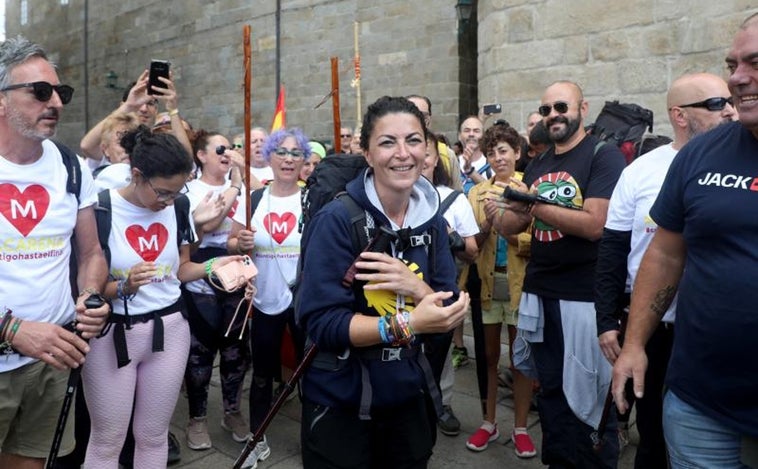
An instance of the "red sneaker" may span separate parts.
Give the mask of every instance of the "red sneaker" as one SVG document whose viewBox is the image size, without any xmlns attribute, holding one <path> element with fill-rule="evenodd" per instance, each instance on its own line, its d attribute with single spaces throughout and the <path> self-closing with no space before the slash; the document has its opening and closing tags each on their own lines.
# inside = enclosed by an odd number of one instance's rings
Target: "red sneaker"
<svg viewBox="0 0 758 469">
<path fill-rule="evenodd" d="M 536 454 L 536 449 L 530 436 L 526 433 L 518 433 L 513 432 L 511 436 L 512 440 L 514 443 L 514 448 L 516 455 L 520 458 L 533 458 Z"/>
<path fill-rule="evenodd" d="M 467 440 L 466 445 L 468 449 L 479 452 L 485 450 L 488 446 L 489 442 L 496 441 L 499 437 L 499 433 L 496 425 L 495 424 L 492 433 L 481 427 Z"/>
</svg>

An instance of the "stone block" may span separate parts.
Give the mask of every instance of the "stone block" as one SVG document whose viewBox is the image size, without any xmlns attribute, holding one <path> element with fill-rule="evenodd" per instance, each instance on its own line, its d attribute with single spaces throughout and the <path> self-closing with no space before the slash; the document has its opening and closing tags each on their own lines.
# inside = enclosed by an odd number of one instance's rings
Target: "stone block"
<svg viewBox="0 0 758 469">
<path fill-rule="evenodd" d="M 614 1 L 612 5 L 591 1 L 576 1 L 568 3 L 563 0 L 548 0 L 540 10 L 540 18 L 543 22 L 542 34 L 548 38 L 613 30 L 638 25 L 645 25 L 653 22 L 652 8 L 654 0 Z"/>
<path fill-rule="evenodd" d="M 660 92 L 665 92 L 668 87 L 668 65 L 666 59 L 659 59 L 628 60 L 620 63 L 618 67 L 618 77 L 620 89 L 627 93 Z"/>
</svg>

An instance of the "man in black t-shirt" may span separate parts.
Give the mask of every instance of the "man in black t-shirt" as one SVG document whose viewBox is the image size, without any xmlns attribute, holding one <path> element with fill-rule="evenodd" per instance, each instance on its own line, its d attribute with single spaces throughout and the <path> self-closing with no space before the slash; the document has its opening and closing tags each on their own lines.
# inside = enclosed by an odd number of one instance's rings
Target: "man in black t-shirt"
<svg viewBox="0 0 758 469">
<path fill-rule="evenodd" d="M 555 146 L 531 162 L 524 175 L 522 189 L 535 193 L 544 201 L 531 205 L 518 202 L 488 202 L 486 209 L 496 228 L 504 236 L 525 230 L 534 219 L 530 261 L 527 267 L 519 313 L 519 333 L 530 350 L 541 388 L 538 398 L 540 419 L 543 430 L 542 463 L 563 467 L 616 467 L 618 456 L 615 417 L 606 426 L 605 443 L 599 452 L 593 451 L 593 434 L 599 425 L 604 401 L 610 382 L 610 366 L 602 355 L 597 342 L 593 293 L 595 260 L 611 194 L 625 163 L 622 154 L 616 146 L 602 143 L 584 131 L 584 121 L 589 108 L 578 85 L 568 81 L 559 81 L 549 86 L 543 94 L 539 112 Z"/>
<path fill-rule="evenodd" d="M 627 380 L 632 377 L 636 397 L 643 397 L 648 359 L 644 347 L 677 293 L 674 343 L 666 377 L 667 390 L 663 404 L 663 426 L 671 468 L 702 467 L 735 468 L 758 467 L 758 361 L 754 360 L 758 328 L 755 296 L 758 274 L 758 219 L 755 215 L 758 204 L 758 98 L 758 14 L 754 14 L 740 26 L 726 59 L 731 97 L 739 114 L 739 123 L 724 124 L 689 141 L 674 158 L 649 216 L 658 227 L 642 260 L 633 290 L 625 342 L 614 367 L 613 395 L 620 412 L 629 408 L 622 394 Z"/>
</svg>

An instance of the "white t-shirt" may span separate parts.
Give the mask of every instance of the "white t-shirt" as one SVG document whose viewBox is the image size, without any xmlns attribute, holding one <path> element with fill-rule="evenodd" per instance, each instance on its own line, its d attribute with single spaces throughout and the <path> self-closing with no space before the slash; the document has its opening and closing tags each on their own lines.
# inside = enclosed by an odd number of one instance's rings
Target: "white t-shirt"
<svg viewBox="0 0 758 469">
<path fill-rule="evenodd" d="M 118 189 L 127 186 L 131 180 L 131 165 L 124 163 L 119 163 L 115 164 L 110 164 L 99 172 L 95 178 L 95 183 L 99 191 L 109 189 Z"/>
<path fill-rule="evenodd" d="M 232 219 L 238 210 L 245 214 L 245 198 L 240 195 L 233 204 L 230 210 L 217 229 L 211 232 L 203 234 L 203 238 L 198 247 L 200 248 L 213 247 L 226 249 L 226 245 L 232 226 Z M 214 186 L 204 182 L 199 179 L 191 180 L 187 185 L 189 190 L 187 196 L 190 202 L 190 214 L 194 211 L 208 192 L 213 192 L 215 197 L 227 190 L 232 183 L 227 179 L 223 185 L 219 186 Z M 189 291 L 209 295 L 213 295 L 215 291 L 202 279 L 187 283 L 184 287 Z M 245 189 L 243 185 L 241 193 L 245 195 Z"/>
<path fill-rule="evenodd" d="M 74 319 L 74 306 L 69 279 L 69 262 L 71 251 L 71 236 L 75 227 L 78 210 L 93 205 L 96 201 L 96 193 L 92 178 L 85 165 L 79 162 L 82 172 L 80 184 L 80 201 L 77 207 L 76 195 L 66 192 L 68 174 L 59 151 L 50 140 L 42 141 L 43 154 L 35 163 L 20 166 L 0 157 L 0 315 L 8 308 L 13 311 L 13 315 L 22 319 L 63 325 Z M 32 358 L 12 355 L 7 358 L 0 358 L 0 373 L 11 370 L 32 362 Z"/>
<path fill-rule="evenodd" d="M 657 197 L 670 165 L 677 153 L 671 143 L 657 148 L 641 156 L 631 163 L 622 173 L 610 199 L 605 228 L 618 231 L 631 231 L 631 249 L 627 261 L 628 274 L 627 281 L 627 291 L 631 291 L 643 256 L 658 227 L 648 214 Z M 676 299 L 672 303 L 663 318 L 663 322 L 674 322 Z"/>
<path fill-rule="evenodd" d="M 158 212 L 134 205 L 122 197 L 117 190 L 111 190 L 111 230 L 108 241 L 111 254 L 110 276 L 117 280 L 127 278 L 130 268 L 143 261 L 154 261 L 158 272 L 148 285 L 141 286 L 135 297 L 128 302 L 130 315 L 144 314 L 169 306 L 178 300 L 180 295 L 180 284 L 177 275 L 180 259 L 177 241 L 177 225 L 174 206 L 170 205 Z M 124 314 L 124 305 L 122 300 L 113 300 L 113 314 Z"/>
<path fill-rule="evenodd" d="M 468 237 L 478 234 L 480 230 L 478 225 L 472 208 L 466 196 L 461 192 L 443 215 L 449 226 L 453 228 L 461 237 Z M 447 196 L 453 192 L 453 189 L 446 186 L 435 186 L 440 197 L 440 201 L 444 201 Z"/>
<path fill-rule="evenodd" d="M 296 281 L 297 265 L 300 253 L 300 234 L 297 226 L 302 214 L 300 198 L 300 192 L 286 197 L 277 197 L 270 194 L 270 187 L 266 187 L 260 202 L 251 220 L 251 226 L 255 231 L 255 247 L 253 251 L 253 260 L 259 271 L 256 282 L 257 293 L 254 298 L 254 304 L 257 309 L 266 314 L 273 315 L 281 313 L 291 304 L 292 298 L 290 287 Z M 240 224 L 245 224 L 245 211 L 237 211 L 233 218 Z"/>
</svg>

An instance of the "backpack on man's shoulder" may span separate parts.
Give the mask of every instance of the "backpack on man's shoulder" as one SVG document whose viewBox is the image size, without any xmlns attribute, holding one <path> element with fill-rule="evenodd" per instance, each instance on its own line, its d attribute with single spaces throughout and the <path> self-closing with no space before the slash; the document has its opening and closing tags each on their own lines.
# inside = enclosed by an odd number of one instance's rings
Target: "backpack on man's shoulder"
<svg viewBox="0 0 758 469">
<path fill-rule="evenodd" d="M 632 103 L 621 103 L 617 101 L 606 101 L 595 122 L 591 127 L 590 133 L 603 141 L 612 143 L 619 147 L 625 157 L 628 165 L 638 154 L 646 130 L 652 133 L 654 124 L 653 111 Z"/>
</svg>

